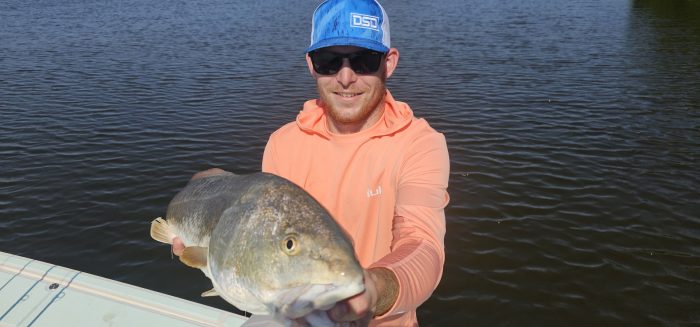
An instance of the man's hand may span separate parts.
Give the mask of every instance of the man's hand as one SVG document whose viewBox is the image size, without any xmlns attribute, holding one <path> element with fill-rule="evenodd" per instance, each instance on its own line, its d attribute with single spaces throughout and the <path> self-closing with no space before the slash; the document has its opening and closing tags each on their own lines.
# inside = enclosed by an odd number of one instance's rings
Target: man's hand
<svg viewBox="0 0 700 327">
<path fill-rule="evenodd" d="M 398 296 L 399 285 L 394 273 L 389 269 L 377 267 L 368 269 L 364 271 L 364 275 L 365 291 L 348 299 L 338 303 L 332 308 L 328 312 L 331 319 L 337 322 L 354 322 L 360 326 L 366 326 L 373 317 L 381 315 L 387 312 L 394 304 Z"/>
<path fill-rule="evenodd" d="M 190 180 L 193 180 L 206 177 L 225 174 L 226 174 L 230 173 L 226 171 L 219 168 L 211 168 L 206 170 L 198 172 L 193 175 Z"/>
<path fill-rule="evenodd" d="M 219 168 L 211 168 L 206 170 L 198 172 L 193 175 L 190 180 L 194 180 L 206 177 L 218 175 L 228 174 L 228 172 Z M 172 253 L 180 257 L 183 252 L 185 247 L 183 241 L 178 237 L 172 238 Z"/>
<path fill-rule="evenodd" d="M 184 243 L 182 241 L 179 237 L 176 236 L 176 237 L 172 239 L 172 253 L 178 256 L 181 256 L 184 251 L 185 247 Z"/>
</svg>

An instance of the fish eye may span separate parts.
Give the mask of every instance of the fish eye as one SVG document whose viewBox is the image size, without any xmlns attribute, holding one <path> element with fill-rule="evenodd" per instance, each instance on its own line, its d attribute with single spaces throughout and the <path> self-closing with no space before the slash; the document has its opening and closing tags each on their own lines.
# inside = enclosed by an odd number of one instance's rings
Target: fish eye
<svg viewBox="0 0 700 327">
<path fill-rule="evenodd" d="M 297 238 L 295 235 L 288 235 L 282 240 L 281 245 L 283 252 L 284 252 L 289 255 L 296 255 L 299 251 L 299 246 Z"/>
</svg>

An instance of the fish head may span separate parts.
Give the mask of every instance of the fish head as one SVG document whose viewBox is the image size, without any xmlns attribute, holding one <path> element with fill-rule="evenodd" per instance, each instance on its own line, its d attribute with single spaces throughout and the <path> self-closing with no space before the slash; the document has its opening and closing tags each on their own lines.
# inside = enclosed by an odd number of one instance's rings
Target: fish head
<svg viewBox="0 0 700 327">
<path fill-rule="evenodd" d="M 364 291 L 363 270 L 357 259 L 350 239 L 324 208 L 302 189 L 292 183 L 277 177 L 248 190 L 249 195 L 243 196 L 235 206 L 225 212 L 212 234 L 210 245 L 210 263 L 214 285 L 218 285 L 220 293 L 236 294 L 242 288 L 267 308 L 270 313 L 283 315 L 289 318 L 301 317 L 314 310 L 325 310 L 342 300 Z"/>
<path fill-rule="evenodd" d="M 317 224 L 311 229 L 290 227 L 278 236 L 279 248 L 278 252 L 279 260 L 269 266 L 272 277 L 270 287 L 261 295 L 274 310 L 289 318 L 296 318 L 301 317 L 315 310 L 327 310 L 336 303 L 364 291 L 363 271 L 355 256 L 350 242 L 340 241 L 336 238 L 324 236 L 327 230 L 320 230 Z"/>
</svg>

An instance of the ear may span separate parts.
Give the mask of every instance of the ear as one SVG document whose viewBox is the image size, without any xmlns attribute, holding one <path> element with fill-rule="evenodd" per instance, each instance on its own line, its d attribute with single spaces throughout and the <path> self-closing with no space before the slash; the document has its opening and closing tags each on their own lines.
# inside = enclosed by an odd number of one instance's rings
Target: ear
<svg viewBox="0 0 700 327">
<path fill-rule="evenodd" d="M 308 52 L 305 56 L 307 63 L 308 68 L 310 73 L 315 80 L 316 77 L 316 73 L 314 69 L 313 70 L 313 65 L 309 55 Z"/>
<path fill-rule="evenodd" d="M 399 58 L 399 51 L 395 48 L 390 48 L 386 55 L 385 60 L 386 65 L 385 76 L 387 79 L 392 75 L 398 64 Z"/>
</svg>

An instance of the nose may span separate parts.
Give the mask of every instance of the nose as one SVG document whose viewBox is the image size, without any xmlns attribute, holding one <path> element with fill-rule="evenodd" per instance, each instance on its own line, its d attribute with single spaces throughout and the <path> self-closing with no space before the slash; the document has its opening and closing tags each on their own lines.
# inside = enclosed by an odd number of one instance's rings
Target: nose
<svg viewBox="0 0 700 327">
<path fill-rule="evenodd" d="M 340 69 L 336 75 L 336 80 L 344 87 L 348 87 L 357 80 L 357 75 L 352 69 L 349 62 L 349 58 L 343 58 L 343 63 Z"/>
</svg>

